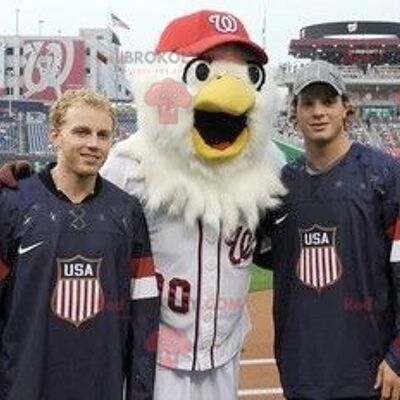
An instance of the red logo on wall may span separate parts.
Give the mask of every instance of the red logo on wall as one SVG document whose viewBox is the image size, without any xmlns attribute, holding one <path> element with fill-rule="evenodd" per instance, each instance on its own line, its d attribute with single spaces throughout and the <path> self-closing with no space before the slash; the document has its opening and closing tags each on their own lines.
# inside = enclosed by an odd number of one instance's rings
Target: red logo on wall
<svg viewBox="0 0 400 400">
<path fill-rule="evenodd" d="M 23 77 L 24 89 L 24 97 L 37 100 L 54 100 L 68 89 L 73 88 L 77 88 L 83 86 L 86 56 L 85 45 L 83 41 L 63 40 L 28 40 L 23 43 L 24 71 Z"/>
</svg>

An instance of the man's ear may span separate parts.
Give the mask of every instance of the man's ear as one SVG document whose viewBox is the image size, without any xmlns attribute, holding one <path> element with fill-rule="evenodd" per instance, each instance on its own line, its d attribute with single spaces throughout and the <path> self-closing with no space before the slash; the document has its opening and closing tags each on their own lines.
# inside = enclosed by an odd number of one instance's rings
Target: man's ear
<svg viewBox="0 0 400 400">
<path fill-rule="evenodd" d="M 53 129 L 50 130 L 49 135 L 49 140 L 52 145 L 52 146 L 55 150 L 58 146 L 60 139 L 60 137 L 61 135 L 59 130 L 53 128 Z"/>
<path fill-rule="evenodd" d="M 54 142 L 55 139 L 56 141 L 59 134 L 59 131 L 53 128 L 52 128 L 49 133 L 49 138 L 51 142 Z"/>
<path fill-rule="evenodd" d="M 345 100 L 344 103 L 345 107 L 347 111 L 348 115 L 352 115 L 355 114 L 356 109 L 355 109 L 354 105 L 349 101 L 351 100 Z"/>
<path fill-rule="evenodd" d="M 346 120 L 348 118 L 349 114 L 349 109 L 347 105 L 346 107 L 346 103 L 344 109 L 343 114 L 343 118 Z"/>
<path fill-rule="evenodd" d="M 345 109 L 343 119 L 344 117 L 344 121 L 346 129 L 348 129 L 349 125 L 354 119 L 356 113 L 355 108 L 348 99 L 344 99 L 343 102 L 343 104 Z"/>
</svg>

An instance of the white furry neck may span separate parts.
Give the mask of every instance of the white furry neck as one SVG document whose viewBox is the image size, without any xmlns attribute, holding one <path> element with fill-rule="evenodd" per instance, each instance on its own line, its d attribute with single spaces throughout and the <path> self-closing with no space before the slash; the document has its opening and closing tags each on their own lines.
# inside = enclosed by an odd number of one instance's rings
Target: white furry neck
<svg viewBox="0 0 400 400">
<path fill-rule="evenodd" d="M 161 152 L 154 144 L 149 142 L 147 134 L 138 133 L 116 146 L 116 150 L 119 154 L 136 160 L 138 168 L 129 178 L 137 181 L 138 192 L 134 193 L 143 201 L 148 212 L 161 211 L 172 217 L 183 218 L 187 224 L 193 225 L 200 217 L 205 224 L 217 229 L 221 223 L 225 232 L 230 232 L 240 224 L 244 224 L 254 229 L 258 222 L 260 213 L 266 209 L 276 208 L 279 204 L 279 200 L 275 197 L 285 193 L 285 189 L 279 179 L 279 169 L 276 165 L 276 155 L 272 146 L 266 149 L 265 156 L 260 161 L 249 163 L 245 166 L 233 165 L 226 168 L 218 169 L 218 173 L 209 173 L 199 170 L 198 164 L 178 157 L 172 157 L 165 152 Z"/>
</svg>

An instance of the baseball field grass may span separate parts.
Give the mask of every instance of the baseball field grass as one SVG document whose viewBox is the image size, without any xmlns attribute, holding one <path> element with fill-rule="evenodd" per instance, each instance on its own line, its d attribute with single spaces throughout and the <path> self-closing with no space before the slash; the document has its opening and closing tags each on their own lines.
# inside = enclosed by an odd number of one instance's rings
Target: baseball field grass
<svg viewBox="0 0 400 400">
<path fill-rule="evenodd" d="M 273 275 L 271 271 L 265 270 L 258 267 L 254 265 L 253 267 L 251 280 L 250 291 L 250 292 L 254 292 L 272 288 L 272 283 Z"/>
</svg>

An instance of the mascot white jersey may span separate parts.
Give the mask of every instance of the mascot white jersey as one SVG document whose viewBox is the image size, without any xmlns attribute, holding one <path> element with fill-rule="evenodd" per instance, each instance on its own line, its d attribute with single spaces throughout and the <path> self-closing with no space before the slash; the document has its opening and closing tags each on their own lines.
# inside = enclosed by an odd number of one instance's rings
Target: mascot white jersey
<svg viewBox="0 0 400 400">
<path fill-rule="evenodd" d="M 160 59 L 158 65 L 150 65 L 134 88 L 139 120 L 139 132 L 116 145 L 103 168 L 104 176 L 141 200 L 145 210 L 162 299 L 161 320 L 158 344 L 158 369 L 156 377 L 156 399 L 235 399 L 237 387 L 237 360 L 249 323 L 245 304 L 249 286 L 253 251 L 255 246 L 254 232 L 261 213 L 277 206 L 285 190 L 280 181 L 279 156 L 271 141 L 270 110 L 266 98 L 267 86 L 264 65 L 268 60 L 264 50 L 250 40 L 240 20 L 228 13 L 205 10 L 173 20 L 162 33 L 157 49 Z"/>
</svg>

